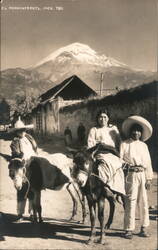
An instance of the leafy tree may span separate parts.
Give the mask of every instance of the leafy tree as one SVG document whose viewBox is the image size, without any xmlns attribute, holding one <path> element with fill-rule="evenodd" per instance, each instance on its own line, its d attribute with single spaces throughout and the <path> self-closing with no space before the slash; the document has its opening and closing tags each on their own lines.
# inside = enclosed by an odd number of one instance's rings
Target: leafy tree
<svg viewBox="0 0 158 250">
<path fill-rule="evenodd" d="M 17 95 L 15 100 L 10 103 L 12 115 L 15 116 L 15 115 L 18 116 L 24 117 L 30 115 L 32 111 L 40 102 L 40 100 L 38 96 L 34 95 L 32 94 L 34 93 L 29 93 L 29 95 L 25 96 L 27 95 Z"/>
</svg>

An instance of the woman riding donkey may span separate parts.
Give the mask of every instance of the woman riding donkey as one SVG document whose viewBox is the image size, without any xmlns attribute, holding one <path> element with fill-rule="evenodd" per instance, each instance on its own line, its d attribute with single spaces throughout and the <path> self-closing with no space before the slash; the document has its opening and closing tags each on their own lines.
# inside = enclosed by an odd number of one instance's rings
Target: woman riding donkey
<svg viewBox="0 0 158 250">
<path fill-rule="evenodd" d="M 121 145 L 120 154 L 122 159 L 127 163 L 125 167 L 126 171 L 126 183 L 125 181 L 126 189 L 125 210 L 124 222 L 125 234 L 125 238 L 129 239 L 133 239 L 133 231 L 135 228 L 135 215 L 136 205 L 138 204 L 139 209 L 140 213 L 141 227 L 140 233 L 139 235 L 143 237 L 148 237 L 149 235 L 147 231 L 147 227 L 149 226 L 149 216 L 147 196 L 147 189 L 150 189 L 150 186 L 153 174 L 150 155 L 147 145 L 143 142 L 151 137 L 152 133 L 152 128 L 150 124 L 147 120 L 140 116 L 131 116 L 123 122 L 122 131 L 127 139 Z"/>
<path fill-rule="evenodd" d="M 33 156 L 37 155 L 37 145 L 34 139 L 31 135 L 26 132 L 29 129 L 33 128 L 33 124 L 29 125 L 24 125 L 19 116 L 19 120 L 15 123 L 14 128 L 10 129 L 9 133 L 11 133 L 14 137 L 12 141 L 10 146 L 11 150 L 12 158 L 17 158 L 22 161 L 25 161 L 25 164 L 29 163 L 31 156 Z M 17 207 L 18 221 L 22 221 L 25 208 L 26 204 L 26 195 L 29 188 L 27 183 L 23 185 L 22 189 L 17 191 Z M 30 192 L 28 192 L 29 200 L 29 213 L 31 218 L 32 210 L 32 205 L 30 200 L 32 195 L 34 195 Z M 10 168 L 10 175 L 12 178 L 12 172 Z"/>
<path fill-rule="evenodd" d="M 98 171 L 99 176 L 105 184 L 105 188 L 107 196 L 111 196 L 111 197 L 115 198 L 115 193 L 125 195 L 124 175 L 122 167 L 122 161 L 119 157 L 119 151 L 120 143 L 121 141 L 119 132 L 116 126 L 109 124 L 109 117 L 107 111 L 108 110 L 100 110 L 97 115 L 96 120 L 96 126 L 92 128 L 91 129 L 88 136 L 88 148 L 91 148 L 96 147 L 95 153 L 93 154 L 95 162 L 94 167 L 96 167 Z"/>
<path fill-rule="evenodd" d="M 83 193 L 87 199 L 89 208 L 91 224 L 91 232 L 90 237 L 87 243 L 90 244 L 95 241 L 96 231 L 95 227 L 96 215 L 96 205 L 98 208 L 98 219 L 100 223 L 100 234 L 99 243 L 104 244 L 105 242 L 105 228 L 109 228 L 112 222 L 115 208 L 115 204 L 114 202 L 118 195 L 122 197 L 125 195 L 124 176 L 122 165 L 123 161 L 119 157 L 120 136 L 117 127 L 109 124 L 109 118 L 106 110 L 102 110 L 97 114 L 96 121 L 96 126 L 90 129 L 88 137 L 88 149 L 77 152 L 74 156 L 74 162 L 76 170 L 76 179 L 80 186 Z M 105 215 L 104 211 L 105 205 L 105 199 L 107 199 L 109 203 L 110 211 L 108 221 L 105 225 Z"/>
</svg>

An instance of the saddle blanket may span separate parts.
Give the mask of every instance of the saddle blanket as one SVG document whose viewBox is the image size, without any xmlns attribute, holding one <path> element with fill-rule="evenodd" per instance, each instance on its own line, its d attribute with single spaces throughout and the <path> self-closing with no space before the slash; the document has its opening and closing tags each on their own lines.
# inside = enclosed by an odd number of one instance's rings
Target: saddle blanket
<svg viewBox="0 0 158 250">
<path fill-rule="evenodd" d="M 107 184 L 113 191 L 118 192 L 125 195 L 125 186 L 124 173 L 122 167 L 122 160 L 118 157 L 110 153 L 106 153 L 108 154 L 98 154 L 97 156 L 97 160 L 101 161 L 100 162 L 98 169 L 99 173 L 99 176 L 105 184 Z"/>
<path fill-rule="evenodd" d="M 32 159 L 36 160 L 36 162 L 40 168 L 42 173 L 43 185 L 43 189 L 47 189 L 46 188 L 54 190 L 58 190 L 66 188 L 66 185 L 70 182 L 72 181 L 71 174 L 71 168 L 73 167 L 73 163 L 72 159 L 68 158 L 68 157 L 61 153 L 56 153 L 51 155 L 50 155 L 47 157 L 39 157 L 41 156 L 32 157 Z"/>
</svg>

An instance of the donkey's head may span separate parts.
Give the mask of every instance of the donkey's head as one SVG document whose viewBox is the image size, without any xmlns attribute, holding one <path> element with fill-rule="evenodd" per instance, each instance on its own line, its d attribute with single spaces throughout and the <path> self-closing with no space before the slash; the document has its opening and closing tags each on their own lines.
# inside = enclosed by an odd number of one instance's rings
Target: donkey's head
<svg viewBox="0 0 158 250">
<path fill-rule="evenodd" d="M 85 151 L 78 151 L 78 152 L 74 154 L 73 158 L 74 166 L 74 176 L 76 179 L 78 183 L 81 187 L 84 187 L 86 184 L 89 176 L 91 175 L 92 171 L 92 167 L 93 161 L 91 153 L 87 150 L 83 150 Z"/>
<path fill-rule="evenodd" d="M 25 161 L 19 158 L 15 158 L 11 160 L 8 166 L 9 170 L 9 175 L 10 177 L 13 181 L 14 185 L 17 190 L 21 190 L 22 187 L 25 179 L 26 170 L 25 165 Z"/>
</svg>

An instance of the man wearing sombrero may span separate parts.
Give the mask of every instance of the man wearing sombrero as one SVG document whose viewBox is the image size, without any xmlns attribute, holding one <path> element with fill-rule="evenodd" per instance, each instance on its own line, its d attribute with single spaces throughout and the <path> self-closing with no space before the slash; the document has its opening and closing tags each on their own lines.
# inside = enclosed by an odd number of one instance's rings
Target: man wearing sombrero
<svg viewBox="0 0 158 250">
<path fill-rule="evenodd" d="M 9 130 L 9 134 L 12 134 L 14 137 L 10 145 L 11 149 L 12 158 L 19 158 L 25 160 L 26 164 L 30 157 L 36 155 L 37 153 L 37 145 L 33 137 L 29 134 L 27 132 L 28 129 L 32 129 L 33 128 L 33 124 L 29 125 L 26 125 L 21 121 L 20 116 L 18 120 L 15 124 L 13 128 Z M 21 190 L 17 191 L 17 211 L 19 223 L 23 218 L 23 216 L 26 204 L 25 194 L 26 192 L 26 188 L 24 185 L 23 188 Z M 29 211 L 31 217 L 32 209 L 32 204 L 29 204 Z"/>
<path fill-rule="evenodd" d="M 10 148 L 11 146 L 12 157 L 15 158 L 15 157 L 22 158 L 25 160 L 27 160 L 31 157 L 29 156 L 35 155 L 37 150 L 37 146 L 35 141 L 31 135 L 26 133 L 26 131 L 33 128 L 33 124 L 27 125 L 24 124 L 19 117 L 18 121 L 15 123 L 14 128 L 10 129 L 9 132 L 9 133 L 13 134 L 14 138 L 12 142 Z"/>
<path fill-rule="evenodd" d="M 135 228 L 135 213 L 137 202 L 139 208 L 141 225 L 141 229 L 139 235 L 143 237 L 148 237 L 149 235 L 147 231 L 147 227 L 149 226 L 149 216 L 147 194 L 147 189 L 150 189 L 150 186 L 153 174 L 150 155 L 147 145 L 143 142 L 150 138 L 152 134 L 152 126 L 147 120 L 140 116 L 130 116 L 123 122 L 122 127 L 122 131 L 124 135 L 127 139 L 121 144 L 120 151 L 120 155 L 122 159 L 126 162 L 126 174 L 125 187 L 127 196 L 125 202 L 125 213 L 124 220 L 125 238 L 129 239 L 133 239 L 133 231 Z"/>
</svg>

